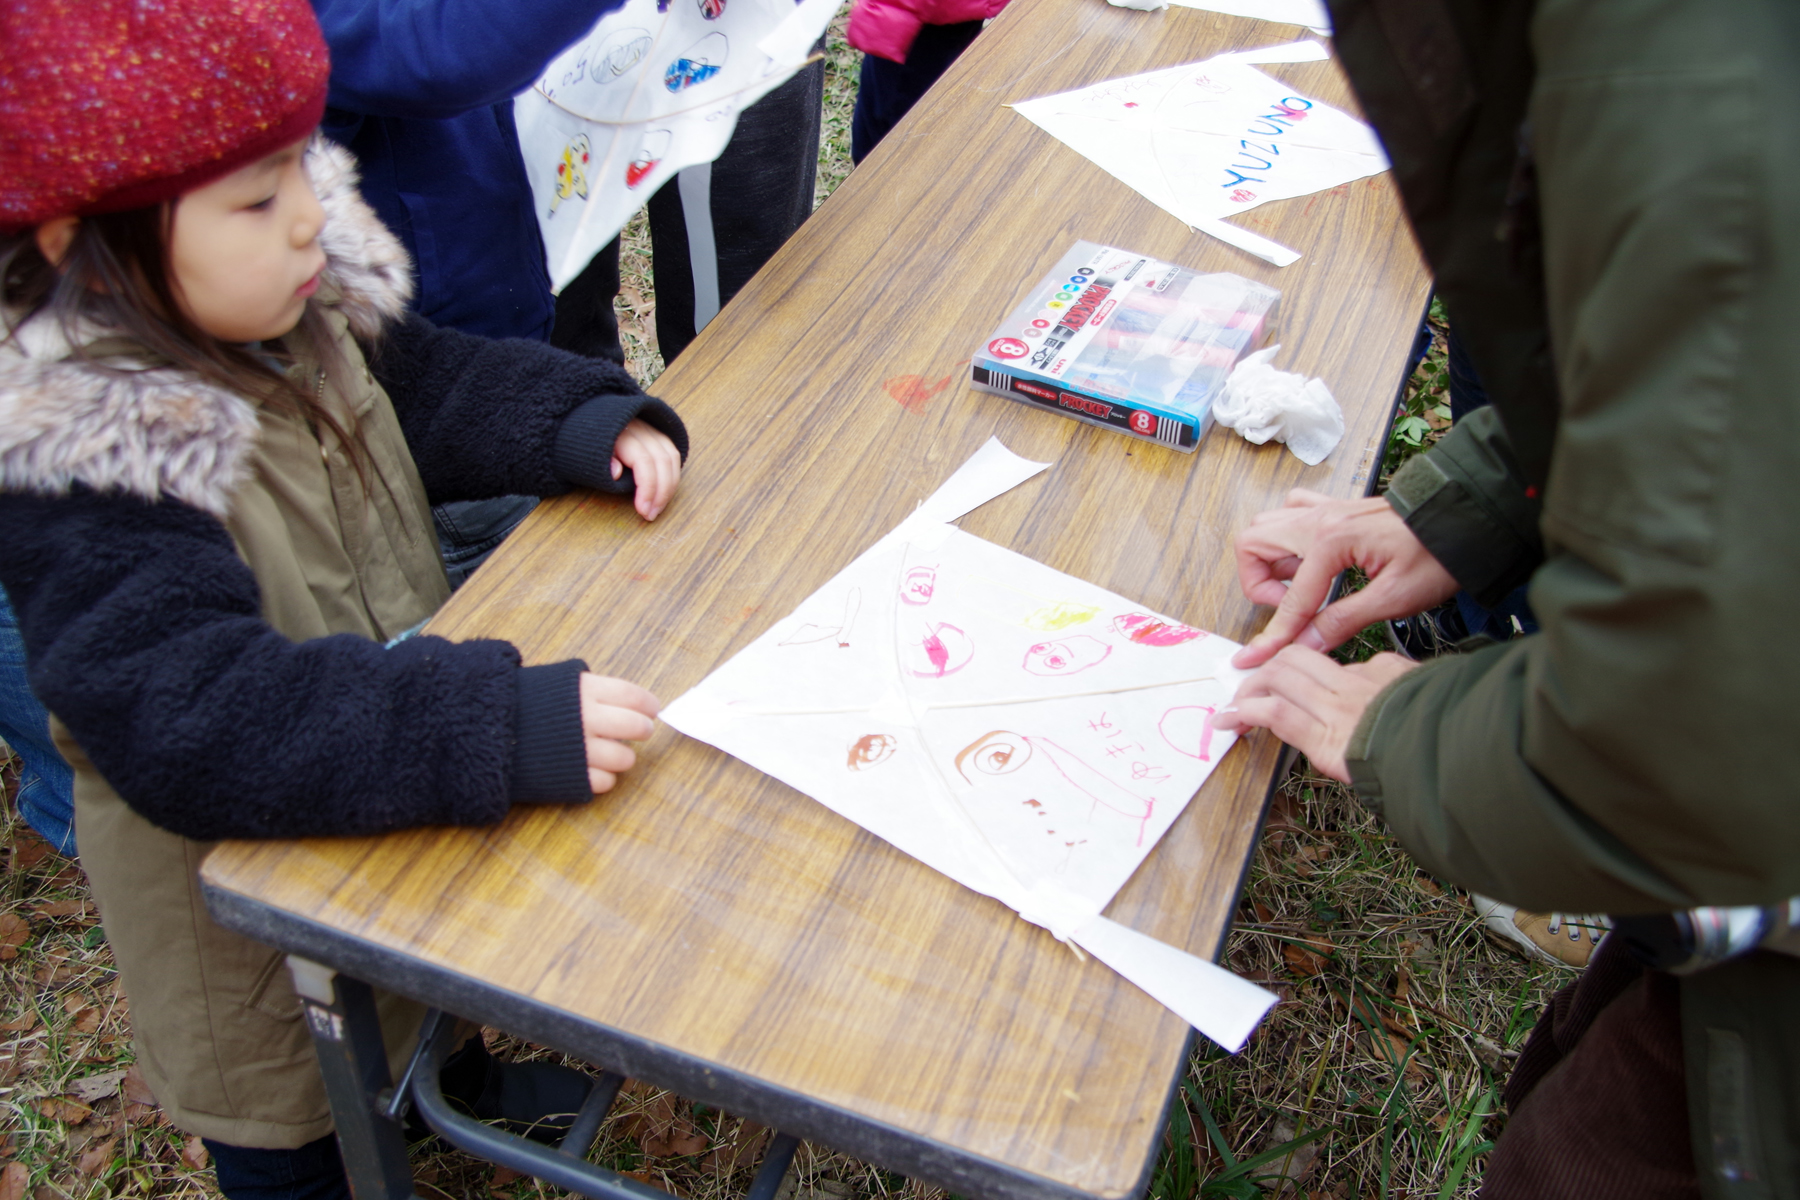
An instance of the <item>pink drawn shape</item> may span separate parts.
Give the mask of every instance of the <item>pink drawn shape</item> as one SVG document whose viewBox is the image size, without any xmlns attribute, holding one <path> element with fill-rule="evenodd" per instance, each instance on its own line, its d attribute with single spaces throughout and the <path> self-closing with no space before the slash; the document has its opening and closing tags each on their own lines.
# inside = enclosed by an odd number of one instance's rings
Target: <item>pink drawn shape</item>
<svg viewBox="0 0 1800 1200">
<path fill-rule="evenodd" d="M 1169 745 L 1183 755 L 1203 761 L 1210 761 L 1210 747 L 1214 731 L 1212 721 L 1216 710 L 1211 706 L 1180 706 L 1167 710 L 1159 722 L 1159 731 Z"/>
<path fill-rule="evenodd" d="M 900 597 L 903 603 L 913 606 L 922 606 L 930 603 L 935 591 L 936 579 L 936 569 L 932 567 L 916 567 L 908 571 L 902 582 Z"/>
<path fill-rule="evenodd" d="M 1113 628 L 1120 635 L 1137 644 L 1160 647 L 1174 646 L 1208 635 L 1203 631 L 1177 623 L 1165 621 L 1142 612 L 1125 614 L 1114 619 Z"/>
<path fill-rule="evenodd" d="M 1069 784 L 1090 797 L 1095 804 L 1137 821 L 1139 825 L 1137 844 L 1141 846 L 1156 803 L 1155 798 L 1140 796 L 1122 787 L 1065 748 L 1047 739 L 1027 736 L 1025 740 L 1032 746 L 1043 750 L 1057 771 Z"/>
<path fill-rule="evenodd" d="M 1111 646 L 1089 635 L 1074 635 L 1069 637 L 1034 645 L 1028 650 L 1022 665 L 1027 672 L 1043 676 L 1059 676 L 1077 673 L 1095 665 L 1105 659 L 1111 652 Z"/>
<path fill-rule="evenodd" d="M 917 655 L 907 669 L 915 676 L 923 678 L 940 678 L 964 668 L 973 657 L 973 643 L 961 628 L 946 624 L 927 626 L 926 635 L 917 643 Z"/>
</svg>

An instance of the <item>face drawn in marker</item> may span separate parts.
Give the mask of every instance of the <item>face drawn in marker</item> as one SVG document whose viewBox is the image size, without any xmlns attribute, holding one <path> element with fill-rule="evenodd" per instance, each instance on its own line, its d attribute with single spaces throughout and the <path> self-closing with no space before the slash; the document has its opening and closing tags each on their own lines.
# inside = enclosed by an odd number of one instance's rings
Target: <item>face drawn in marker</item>
<svg viewBox="0 0 1800 1200">
<path fill-rule="evenodd" d="M 923 606 L 930 602 L 935 592 L 937 575 L 935 567 L 918 566 L 908 571 L 901 584 L 900 599 L 906 604 L 914 606 Z"/>
<path fill-rule="evenodd" d="M 907 670 L 913 675 L 922 678 L 941 678 L 960 670 L 973 658 L 973 642 L 962 628 L 946 624 L 926 625 L 923 636 L 905 648 Z"/>
<path fill-rule="evenodd" d="M 1029 648 L 1022 665 L 1027 672 L 1044 676 L 1068 675 L 1085 670 L 1099 663 L 1111 653 L 1112 647 L 1090 635 L 1074 635 L 1054 641 L 1039 643 Z"/>
<path fill-rule="evenodd" d="M 897 749 L 896 738 L 886 734 L 867 734 L 858 739 L 849 747 L 846 763 L 849 770 L 861 770 L 881 763 L 892 757 Z"/>
</svg>

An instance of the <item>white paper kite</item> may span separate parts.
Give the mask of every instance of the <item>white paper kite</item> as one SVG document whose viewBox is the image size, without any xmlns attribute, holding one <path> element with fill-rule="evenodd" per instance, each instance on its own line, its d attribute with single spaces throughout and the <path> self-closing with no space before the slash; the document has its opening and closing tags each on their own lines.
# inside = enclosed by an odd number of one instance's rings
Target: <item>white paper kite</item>
<svg viewBox="0 0 1800 1200">
<path fill-rule="evenodd" d="M 551 62 L 534 87 L 515 98 L 514 114 L 555 289 L 559 291 L 582 270 L 659 187 L 682 168 L 715 160 L 730 140 L 738 113 L 798 71 L 838 8 L 837 0 L 629 0 Z"/>
<path fill-rule="evenodd" d="M 1386 170 L 1389 164 L 1373 131 L 1364 123 L 1321 102 L 1303 96 L 1250 64 L 1323 60 L 1329 55 L 1321 43 L 1311 40 L 1224 55 L 1196 63 L 1114 80 L 1074 91 L 1016 103 L 1014 109 L 1194 229 L 1200 230 L 1281 267 L 1299 259 L 1299 253 L 1222 220 L 1267 202 L 1313 193 Z"/>
<path fill-rule="evenodd" d="M 1244 676 L 1228 664 L 1237 647 L 946 524 L 1049 466 L 1018 458 L 992 439 L 911 516 L 764 635 L 663 711 L 663 720 L 791 785 L 958 882 L 993 898 L 1088 951 L 1228 1049 L 1239 1048 L 1275 997 L 1214 965 L 1100 916 L 1234 742 L 1210 723 Z"/>
</svg>

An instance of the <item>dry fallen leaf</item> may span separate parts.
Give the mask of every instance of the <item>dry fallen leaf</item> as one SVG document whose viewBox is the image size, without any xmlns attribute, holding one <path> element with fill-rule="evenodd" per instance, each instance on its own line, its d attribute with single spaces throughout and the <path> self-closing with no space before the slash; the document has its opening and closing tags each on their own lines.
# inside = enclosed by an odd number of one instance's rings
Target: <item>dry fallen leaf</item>
<svg viewBox="0 0 1800 1200">
<path fill-rule="evenodd" d="M 63 917 L 77 915 L 86 915 L 89 910 L 85 899 L 72 899 L 68 900 L 50 901 L 33 906 L 34 915 L 46 917 Z"/>
<path fill-rule="evenodd" d="M 19 830 L 15 835 L 15 843 L 13 853 L 13 863 L 16 869 L 29 870 L 35 867 L 54 851 L 51 845 L 43 838 L 27 830 Z"/>
<path fill-rule="evenodd" d="M 1331 943 L 1320 939 L 1313 939 L 1306 945 L 1284 941 L 1282 948 L 1283 957 L 1290 969 L 1299 974 L 1310 976 L 1317 975 L 1324 970 L 1332 950 Z"/>
<path fill-rule="evenodd" d="M 122 1088 L 124 1096 L 129 1105 L 155 1106 L 156 1098 L 148 1086 L 138 1066 L 133 1065 L 126 1072 L 122 1082 Z"/>
<path fill-rule="evenodd" d="M 0 1022 L 0 1032 L 11 1033 L 18 1033 L 29 1032 L 36 1029 L 39 1024 L 36 1014 L 29 1012 L 22 1016 L 6 1022 Z"/>
<path fill-rule="evenodd" d="M 126 1074 L 125 1068 L 88 1076 L 74 1081 L 69 1090 L 80 1100 L 90 1105 L 101 1099 L 116 1095 Z"/>
<path fill-rule="evenodd" d="M 497 1165 L 490 1180 L 490 1187 L 500 1187 L 509 1184 L 522 1177 L 522 1173 L 503 1165 Z"/>
<path fill-rule="evenodd" d="M 208 1166 L 210 1157 L 208 1152 L 200 1136 L 193 1136 L 187 1139 L 180 1156 L 184 1164 L 196 1171 L 204 1170 Z"/>
<path fill-rule="evenodd" d="M 119 1140 L 118 1136 L 113 1136 L 91 1147 L 82 1153 L 77 1162 L 77 1170 L 82 1176 L 92 1177 L 98 1175 L 112 1162 Z"/>
<path fill-rule="evenodd" d="M 13 913 L 0 914 L 0 960 L 9 960 L 18 956 L 19 948 L 30 938 L 30 927 L 26 921 Z"/>
<path fill-rule="evenodd" d="M 35 1102 L 34 1106 L 41 1115 L 50 1120 L 72 1125 L 77 1125 L 87 1120 L 92 1114 L 92 1108 L 77 1101 L 61 1097 L 46 1097 Z"/>
<path fill-rule="evenodd" d="M 23 1200 L 29 1181 L 29 1171 L 22 1162 L 8 1162 L 0 1174 L 0 1200 Z"/>
</svg>

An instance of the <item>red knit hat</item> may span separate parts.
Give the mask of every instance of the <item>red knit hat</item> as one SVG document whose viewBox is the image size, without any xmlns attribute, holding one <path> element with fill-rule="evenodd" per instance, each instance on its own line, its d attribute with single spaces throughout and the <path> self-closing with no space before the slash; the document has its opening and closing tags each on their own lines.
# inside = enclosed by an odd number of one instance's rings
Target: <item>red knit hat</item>
<svg viewBox="0 0 1800 1200">
<path fill-rule="evenodd" d="M 318 124 L 324 107 L 329 69 L 329 55 L 308 0 L 0 0 L 0 231 L 17 232 L 59 215 L 113 212 L 155 204 L 193 189 L 302 138 Z"/>
</svg>

